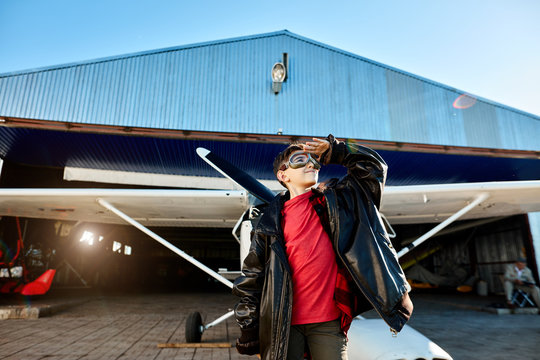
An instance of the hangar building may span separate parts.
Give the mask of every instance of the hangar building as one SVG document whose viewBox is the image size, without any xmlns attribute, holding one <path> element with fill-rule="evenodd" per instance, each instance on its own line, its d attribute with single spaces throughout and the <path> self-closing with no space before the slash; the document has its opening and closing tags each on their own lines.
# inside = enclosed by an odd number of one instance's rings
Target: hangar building
<svg viewBox="0 0 540 360">
<path fill-rule="evenodd" d="M 375 148 L 389 165 L 388 186 L 540 180 L 540 117 L 532 115 L 283 30 L 276 32 L 149 51 L 10 73 L 0 74 L 0 156 L 3 162 L 0 180 L 1 188 L 145 188 L 232 189 L 232 184 L 195 155 L 200 145 L 217 153 L 276 191 L 281 188 L 274 180 L 271 163 L 275 154 L 291 140 L 332 135 Z M 74 224 L 62 220 L 62 213 L 70 209 L 58 209 L 52 220 L 25 218 L 15 221 L 9 209 L 2 208 L 1 235 L 4 242 L 21 232 L 27 250 L 40 248 L 43 254 L 55 249 L 58 287 L 80 282 L 92 285 L 113 287 L 122 284 L 144 288 L 155 285 L 187 284 L 194 269 L 132 228 L 107 224 Z M 501 292 L 499 277 L 505 264 L 524 254 L 537 277 L 540 254 L 540 212 L 523 215 L 460 222 L 419 248 L 407 259 L 410 264 L 420 263 L 429 271 L 438 275 L 454 274 L 457 265 L 468 274 L 488 282 L 490 292 Z M 210 228 L 157 228 L 157 232 L 213 267 L 238 267 L 238 246 L 230 234 L 231 224 Z M 399 249 L 431 228 L 434 224 L 396 224 L 395 246 Z M 287 72 L 283 82 L 273 81 L 270 75 L 275 63 L 282 63 Z M 89 228 L 99 238 L 91 251 L 80 249 Z M 321 180 L 344 173 L 339 168 L 322 169 Z"/>
</svg>

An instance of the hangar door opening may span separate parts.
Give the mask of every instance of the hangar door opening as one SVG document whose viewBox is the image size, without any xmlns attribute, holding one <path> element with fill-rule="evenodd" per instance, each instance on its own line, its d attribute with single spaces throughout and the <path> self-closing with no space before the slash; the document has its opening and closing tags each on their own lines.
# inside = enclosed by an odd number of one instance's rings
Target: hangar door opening
<svg viewBox="0 0 540 360">
<path fill-rule="evenodd" d="M 131 225 L 122 225 L 29 218 L 19 218 L 4 216 L 0 221 L 0 259 L 9 262 L 17 252 L 17 238 L 22 238 L 24 244 L 17 261 L 24 261 L 27 280 L 32 281 L 48 268 L 57 270 L 51 288 L 98 288 L 106 291 L 121 290 L 146 291 L 201 291 L 227 288 L 200 270 Z M 240 265 L 239 245 L 232 235 L 232 228 L 219 228 L 154 227 L 150 229 L 215 271 L 221 268 L 239 271 Z M 147 187 L 63 180 L 63 169 L 57 168 L 33 166 L 4 161 L 0 182 L 1 188 L 152 188 Z M 70 209 L 56 209 L 55 217 L 62 220 L 62 212 Z"/>
<path fill-rule="evenodd" d="M 159 291 L 203 291 L 217 289 L 227 289 L 223 285 L 154 240 L 131 226 L 20 218 L 18 221 L 24 246 L 19 249 L 18 265 L 24 262 L 27 280 L 32 281 L 47 269 L 55 269 L 56 273 L 51 288 L 71 289 L 76 288 L 95 288 L 104 290 Z M 152 230 L 182 250 L 216 271 L 220 268 L 239 270 L 239 246 L 231 234 L 231 228 L 174 228 L 152 228 Z M 17 250 L 18 229 L 16 217 L 4 217 L 0 222 L 0 242 L 3 260 L 9 261 Z"/>
<path fill-rule="evenodd" d="M 492 218 L 457 222 L 451 227 L 442 231 L 402 258 L 401 263 L 409 280 L 414 288 L 423 289 L 433 289 L 428 291 L 456 291 L 469 292 L 476 292 L 479 281 L 487 283 L 487 289 L 490 294 L 504 294 L 502 278 L 506 265 L 514 262 L 518 257 L 523 256 L 528 259 L 528 265 L 538 279 L 537 265 L 534 261 L 534 251 L 528 222 L 526 215 L 519 215 L 505 218 Z M 394 241 L 399 246 L 405 246 L 430 229 L 434 225 L 411 225 L 395 227 L 398 236 Z"/>
</svg>

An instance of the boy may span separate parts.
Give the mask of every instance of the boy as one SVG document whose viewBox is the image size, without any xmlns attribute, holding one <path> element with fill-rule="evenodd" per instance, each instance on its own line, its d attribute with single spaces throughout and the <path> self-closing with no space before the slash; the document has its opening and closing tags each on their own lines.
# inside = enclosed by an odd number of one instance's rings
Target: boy
<svg viewBox="0 0 540 360">
<path fill-rule="evenodd" d="M 412 312 L 412 304 L 408 296 L 408 284 L 378 214 L 387 167 L 383 159 L 373 150 L 360 146 L 347 146 L 330 135 L 325 139 L 315 139 L 304 144 L 293 144 L 280 153 L 274 161 L 274 172 L 277 178 L 288 190 L 284 195 L 278 195 L 265 209 L 252 235 L 251 247 L 243 266 L 243 275 L 235 281 L 233 293 L 241 298 L 235 309 L 235 316 L 243 334 L 237 341 L 237 350 L 243 354 L 261 354 L 261 359 L 303 359 L 305 349 L 309 350 L 312 359 L 347 359 L 346 346 L 346 333 L 354 316 L 372 308 L 376 309 L 394 333 L 400 331 Z M 320 164 L 340 164 L 348 168 L 347 175 L 340 180 L 332 179 L 324 189 L 311 189 L 317 183 Z"/>
</svg>

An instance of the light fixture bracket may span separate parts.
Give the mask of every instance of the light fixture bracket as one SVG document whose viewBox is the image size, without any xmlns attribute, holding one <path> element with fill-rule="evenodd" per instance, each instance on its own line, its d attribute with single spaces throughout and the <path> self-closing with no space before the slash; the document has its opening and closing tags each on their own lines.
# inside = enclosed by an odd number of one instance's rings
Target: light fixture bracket
<svg viewBox="0 0 540 360">
<path fill-rule="evenodd" d="M 272 90 L 276 95 L 281 91 L 282 85 L 287 79 L 288 75 L 288 54 L 283 52 L 283 57 L 282 61 L 274 64 L 271 71 L 272 85 Z"/>
</svg>

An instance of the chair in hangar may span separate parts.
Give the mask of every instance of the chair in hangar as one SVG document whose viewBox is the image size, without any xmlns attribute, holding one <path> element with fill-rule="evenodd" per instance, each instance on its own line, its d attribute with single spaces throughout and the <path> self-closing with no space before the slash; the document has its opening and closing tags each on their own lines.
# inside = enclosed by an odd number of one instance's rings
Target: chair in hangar
<svg viewBox="0 0 540 360">
<path fill-rule="evenodd" d="M 521 308 L 528 306 L 535 307 L 534 303 L 526 292 L 520 289 L 515 289 L 513 292 L 511 302 L 514 306 Z"/>
<path fill-rule="evenodd" d="M 532 307 L 536 307 L 536 306 L 530 297 L 529 294 L 522 290 L 518 288 L 514 288 L 510 302 L 513 306 L 520 308 L 523 308 L 528 306 Z M 504 287 L 505 278 L 504 280 L 504 275 L 500 274 L 499 277 L 500 280 Z"/>
</svg>

